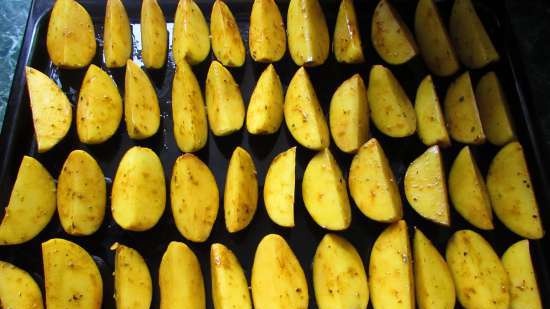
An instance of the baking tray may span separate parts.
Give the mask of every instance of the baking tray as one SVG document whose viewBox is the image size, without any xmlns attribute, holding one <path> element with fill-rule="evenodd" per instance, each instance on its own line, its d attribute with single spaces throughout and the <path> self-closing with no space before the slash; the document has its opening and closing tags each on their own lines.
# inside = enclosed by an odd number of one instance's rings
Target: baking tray
<svg viewBox="0 0 550 309">
<path fill-rule="evenodd" d="M 174 224 L 168 199 L 164 214 L 154 229 L 144 232 L 128 232 L 118 227 L 108 211 L 101 227 L 93 236 L 75 238 L 64 233 L 56 214 L 48 226 L 30 242 L 21 245 L 0 247 L 0 259 L 13 263 L 31 273 L 44 291 L 40 244 L 50 238 L 61 237 L 78 243 L 92 255 L 99 266 L 104 282 L 103 308 L 114 308 L 113 287 L 114 253 L 108 248 L 116 241 L 137 249 L 147 262 L 153 279 L 153 309 L 159 306 L 158 269 L 162 255 L 170 241 L 182 241 L 188 244 L 198 256 L 205 280 L 207 308 L 212 308 L 209 263 L 209 246 L 215 242 L 223 243 L 234 251 L 241 263 L 249 280 L 256 246 L 267 233 L 279 233 L 289 242 L 305 271 L 309 286 L 310 308 L 316 308 L 312 284 L 311 264 L 317 244 L 326 232 L 315 223 L 304 208 L 301 195 L 301 180 L 305 166 L 314 153 L 298 146 L 295 218 L 296 227 L 291 229 L 280 228 L 269 220 L 260 196 L 257 212 L 251 224 L 242 232 L 230 234 L 225 230 L 222 204 L 208 242 L 198 244 L 187 241 L 179 233 Z M 49 75 L 61 85 L 71 101 L 75 103 L 85 70 L 59 70 L 50 62 L 46 49 L 46 31 L 53 0 L 34 0 L 32 5 L 8 103 L 4 125 L 0 138 L 0 201 L 6 206 L 22 155 L 30 155 L 39 159 L 56 179 L 67 154 L 74 149 L 86 149 L 99 163 L 107 179 L 109 193 L 118 163 L 125 151 L 135 144 L 152 148 L 161 158 L 168 184 L 173 163 L 181 153 L 175 143 L 172 131 L 171 106 L 171 83 L 175 68 L 171 53 L 164 69 L 147 71 L 158 92 L 162 118 L 158 134 L 144 141 L 133 141 L 129 139 L 123 122 L 114 136 L 103 145 L 89 146 L 78 143 L 74 122 L 66 138 L 52 150 L 44 154 L 37 154 L 23 66 L 29 65 Z M 477 10 L 501 56 L 499 63 L 471 72 L 474 84 L 486 71 L 495 70 L 503 84 L 517 129 L 517 134 L 526 154 L 545 229 L 549 231 L 549 184 L 538 138 L 538 126 L 533 122 L 532 107 L 523 84 L 524 78 L 504 2 L 496 1 L 476 1 Z M 229 157 L 236 146 L 240 145 L 250 152 L 256 165 L 261 192 L 267 169 L 274 156 L 296 144 L 283 123 L 280 132 L 267 136 L 251 136 L 244 129 L 228 137 L 214 137 L 210 132 L 207 146 L 197 154 L 212 169 L 222 195 Z M 366 83 L 371 65 L 383 62 L 373 50 L 370 40 L 370 20 L 377 1 L 355 1 L 367 63 L 360 65 L 337 65 L 332 54 L 322 67 L 307 69 L 326 114 L 332 93 L 340 83 L 355 73 L 361 74 Z M 411 230 L 415 225 L 424 231 L 442 253 L 450 235 L 460 229 L 475 229 L 488 240 L 499 254 L 520 238 L 507 230 L 495 217 L 495 231 L 480 231 L 464 221 L 451 207 L 452 228 L 447 228 L 431 223 L 417 215 L 406 202 L 405 195 L 401 191 L 404 202 L 404 216 Z M 395 139 L 384 136 L 371 125 L 371 133 L 382 143 L 401 189 L 406 166 L 426 149 L 416 135 L 408 138 Z M 373 242 L 386 225 L 367 219 L 352 205 L 353 220 L 350 229 L 337 233 L 346 237 L 358 250 L 366 267 Z M 549 258 L 544 252 L 547 236 L 540 241 L 530 241 L 544 307 L 550 308 L 550 279 L 548 271 Z M 416 87 L 428 72 L 419 56 L 406 64 L 390 67 L 412 100 L 415 95 Z M 243 68 L 230 69 L 240 86 L 245 102 L 249 99 L 256 80 L 266 65 L 254 63 L 248 54 Z M 105 68 L 102 59 L 102 38 L 105 1 L 84 0 L 79 2 L 90 12 L 95 25 L 98 48 L 93 63 Z M 248 24 L 252 1 L 227 1 L 238 22 L 246 47 L 248 36 Z M 126 0 L 125 4 L 131 21 L 134 35 L 133 58 L 139 62 L 139 14 L 141 1 Z M 499 148 L 487 144 L 472 147 L 482 173 L 486 175 L 488 164 Z M 288 53 L 275 65 L 285 89 L 297 68 Z M 412 30 L 416 1 L 393 0 L 394 5 Z M 335 24 L 338 2 L 334 0 L 321 0 L 331 35 Z M 170 31 L 177 4 L 176 0 L 160 0 Z M 332 142 L 331 149 L 346 177 L 352 156 L 338 151 Z M 446 172 L 462 145 L 454 141 L 453 147 L 443 150 Z M 193 68 L 203 89 L 212 54 L 205 62 Z M 439 96 L 443 98 L 451 78 L 434 78 Z M 123 94 L 124 69 L 108 70 Z M 444 20 L 448 20 L 452 1 L 437 1 Z M 212 1 L 197 0 L 205 16 L 209 20 Z M 285 20 L 289 0 L 277 1 Z"/>
</svg>

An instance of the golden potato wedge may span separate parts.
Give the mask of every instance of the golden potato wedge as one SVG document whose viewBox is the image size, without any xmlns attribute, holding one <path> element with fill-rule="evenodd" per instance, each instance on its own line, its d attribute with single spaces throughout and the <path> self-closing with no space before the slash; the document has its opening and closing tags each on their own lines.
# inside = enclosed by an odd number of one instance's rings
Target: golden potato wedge
<svg viewBox="0 0 550 309">
<path fill-rule="evenodd" d="M 132 231 L 144 231 L 154 227 L 164 212 L 166 197 L 165 179 L 162 164 L 158 156 L 149 148 L 134 146 L 125 153 L 120 162 L 114 179 L 111 196 L 111 209 L 114 221 L 124 229 Z"/>
<path fill-rule="evenodd" d="M 282 85 L 279 77 L 273 65 L 271 63 L 261 74 L 253 91 L 248 106 L 246 118 L 246 127 L 249 133 L 254 134 L 271 134 L 278 131 L 283 121 L 283 110 L 284 98 Z M 258 1 L 274 1 L 272 0 L 255 0 Z"/>
<path fill-rule="evenodd" d="M 216 61 L 212 61 L 207 74 L 205 95 L 206 99 L 208 122 L 213 134 L 217 136 L 225 136 L 241 129 L 243 125 L 245 116 L 245 108 L 241 93 L 238 85 L 229 71 L 220 63 Z"/>
<path fill-rule="evenodd" d="M 453 280 L 448 265 L 441 255 L 428 238 L 417 228 L 415 229 L 413 244 L 414 266 L 414 270 L 416 297 L 419 309 L 453 309 L 455 306 L 456 295 Z"/>
<path fill-rule="evenodd" d="M 195 242 L 201 242 L 206 241 L 210 234 L 218 213 L 219 203 L 219 193 L 217 184 L 213 174 L 206 164 L 197 157 L 192 154 L 187 153 L 178 157 L 174 165 L 171 178 L 170 193 L 172 212 L 176 226 L 181 234 L 186 238 Z"/>
<path fill-rule="evenodd" d="M 173 132 L 179 149 L 184 152 L 193 152 L 202 149 L 206 144 L 208 136 L 208 127 L 205 106 L 203 98 L 199 84 L 189 64 L 185 61 L 181 61 L 176 67 L 172 86 L 172 98 Z"/>
<path fill-rule="evenodd" d="M 295 309 L 307 309 L 309 298 L 307 281 L 303 270 L 292 250 L 284 239 L 280 236 L 276 234 L 268 234 L 260 242 L 257 247 L 252 268 L 251 285 L 254 308 L 259 309 L 276 309 L 280 308 Z"/>
<path fill-rule="evenodd" d="M 42 243 L 42 251 L 44 274 L 45 296 L 47 308 L 70 308 L 97 309 L 101 308 L 103 297 L 103 284 L 101 276 L 97 266 L 92 257 L 88 252 L 77 244 L 70 241 L 58 238 L 54 238 Z"/>
<path fill-rule="evenodd" d="M 407 229 L 407 224 L 403 219 L 392 224 L 384 230 L 376 240 L 372 249 L 369 264 L 369 270 L 370 280 L 369 284 L 371 301 L 374 308 L 381 309 L 415 309 L 415 296 L 413 272 L 413 263 Z"/>
<path fill-rule="evenodd" d="M 180 0 L 175 13 L 173 35 L 172 48 L 174 59 L 176 66 L 180 66 L 184 62 L 192 65 L 200 63 L 206 59 L 210 52 L 210 35 L 209 28 L 202 11 L 194 0 Z"/>
<path fill-rule="evenodd" d="M 453 47 L 449 36 L 437 8 L 434 0 L 422 0 L 417 3 L 414 23 L 416 36 L 420 52 L 429 70 L 434 74 L 438 76 L 450 76 L 457 72 L 460 67 L 457 56 Z"/>
<path fill-rule="evenodd" d="M 383 133 L 391 137 L 405 137 L 414 134 L 416 130 L 416 117 L 414 108 L 407 95 L 399 83 L 390 70 L 381 65 L 374 65 L 371 69 L 369 79 L 369 84 L 367 92 L 371 118 L 375 126 Z M 386 2 L 384 0 L 380 3 Z"/>
<path fill-rule="evenodd" d="M 353 0 L 343 0 L 340 4 L 335 27 L 333 41 L 333 50 L 335 57 L 338 62 L 354 64 L 357 63 L 362 63 L 365 61 L 362 48 L 362 44 Z"/>
<path fill-rule="evenodd" d="M 404 188 L 407 199 L 409 203 L 415 211 L 423 217 L 433 222 L 446 226 L 450 226 L 450 215 L 445 174 L 442 157 L 439 147 L 436 145 L 429 148 L 421 155 L 412 162 L 407 169 L 404 179 Z"/>
<path fill-rule="evenodd" d="M 328 29 L 324 14 L 320 4 L 318 0 L 291 0 L 288 7 L 287 16 L 287 26 L 288 46 L 291 57 L 297 66 L 308 66 L 310 67 L 322 65 L 328 57 L 330 46 L 330 41 Z"/>
<path fill-rule="evenodd" d="M 425 145 L 430 146 L 438 144 L 442 147 L 450 146 L 451 142 L 447 130 L 444 117 L 440 105 L 439 101 L 431 76 L 429 75 L 423 79 L 418 88 L 416 94 L 414 107 L 416 112 L 417 122 L 417 131 L 420 139 Z"/>
<path fill-rule="evenodd" d="M 212 44 L 212 50 L 217 59 L 224 65 L 230 67 L 239 67 L 244 65 L 246 53 L 244 45 L 240 32 L 239 27 L 229 7 L 221 0 L 215 0 L 212 8 L 210 22 L 210 29 Z"/>
<path fill-rule="evenodd" d="M 140 253 L 134 249 L 115 242 L 111 248 L 115 253 L 115 264 L 114 277 L 115 299 L 117 309 L 149 309 L 152 298 L 152 281 L 148 267 Z"/>
<path fill-rule="evenodd" d="M 118 128 L 122 117 L 122 98 L 116 84 L 108 74 L 98 67 L 92 64 L 89 67 L 82 83 L 76 110 L 76 121 L 77 133 L 81 142 L 87 144 L 97 144 L 105 142 L 114 135 Z"/>
<path fill-rule="evenodd" d="M 447 243 L 446 254 L 446 259 L 454 281 L 459 302 L 464 308 L 493 309 L 508 309 L 510 297 L 509 292 L 510 282 L 506 272 L 500 260 L 489 243 L 480 235 L 470 230 L 461 230 L 454 233 Z"/>
<path fill-rule="evenodd" d="M 235 308 L 246 309 L 252 309 L 252 304 L 247 281 L 243 270 L 237 258 L 232 251 L 223 245 L 215 242 L 211 247 L 210 254 L 210 264 L 212 284 L 212 298 L 215 309 L 231 309 Z"/>
<path fill-rule="evenodd" d="M 39 71 L 30 67 L 26 67 L 26 76 L 34 128 L 37 141 L 38 152 L 41 153 L 48 151 L 61 141 L 69 131 L 72 120 L 72 113 L 71 104 L 65 94 L 57 85 L 57 84 L 46 75 Z"/>
<path fill-rule="evenodd" d="M 249 48 L 252 59 L 257 62 L 275 62 L 280 60 L 284 55 L 286 51 L 286 35 L 284 23 L 278 6 L 274 0 L 254 0 L 250 18 L 250 24 L 248 37 L 249 43 Z"/>
<path fill-rule="evenodd" d="M 157 132 L 160 125 L 160 109 L 157 96 L 156 91 L 146 73 L 135 63 L 128 59 L 126 69 L 125 78 L 124 107 L 125 119 L 128 135 L 133 139 L 144 139 L 152 136 Z"/>
<path fill-rule="evenodd" d="M 3 308 L 23 309 L 25 308 L 40 309 L 44 308 L 41 291 L 38 285 L 31 275 L 25 271 L 7 262 L 0 261 L 0 302 Z"/>
<path fill-rule="evenodd" d="M 117 68 L 125 66 L 127 60 L 131 57 L 132 49 L 132 35 L 128 16 L 125 7 L 121 0 L 107 0 L 104 27 L 104 61 L 107 68 Z"/>
<path fill-rule="evenodd" d="M 326 148 L 314 156 L 308 164 L 304 172 L 302 184 L 302 194 L 304 203 L 307 210 L 315 222 L 323 228 L 331 230 L 344 230 L 348 228 L 351 222 L 351 209 L 345 181 L 339 166 L 328 148 Z"/>
<path fill-rule="evenodd" d="M 168 46 L 168 36 L 166 27 L 166 23 L 163 11 L 156 0 L 143 0 L 141 10 L 141 30 L 142 56 L 143 62 L 146 68 L 158 69 L 163 67 L 166 61 L 167 50 Z"/>
<path fill-rule="evenodd" d="M 159 309 L 182 308 L 205 309 L 205 290 L 203 277 L 198 259 L 191 249 L 184 243 L 172 241 L 168 246 L 162 258 L 159 269 L 160 305 Z"/>
<path fill-rule="evenodd" d="M 360 256 L 352 244 L 345 239 L 334 234 L 326 234 L 317 247 L 312 266 L 313 272 L 313 284 L 315 292 L 316 302 L 319 309 L 348 308 L 367 308 L 369 298 L 369 294 L 367 276 Z"/>
<path fill-rule="evenodd" d="M 307 148 L 315 150 L 320 150 L 329 146 L 330 142 L 330 136 L 328 126 L 314 88 L 305 69 L 302 66 L 294 75 L 288 86 L 285 98 L 284 109 L 284 116 L 286 124 L 291 134 L 298 143 Z"/>
<path fill-rule="evenodd" d="M 513 232 L 523 237 L 530 239 L 539 239 L 544 236 L 544 232 L 538 208 L 522 146 L 517 142 L 511 142 L 502 148 L 493 159 L 490 165 L 487 177 L 487 187 L 493 209 L 496 215 L 505 226 Z"/>
<path fill-rule="evenodd" d="M 53 63 L 57 66 L 66 69 L 76 69 L 85 67 L 90 64 L 96 53 L 96 47 L 95 32 L 91 17 L 84 7 L 74 0 L 56 0 L 51 13 L 48 28 L 46 41 L 48 53 Z"/>
<path fill-rule="evenodd" d="M 266 175 L 263 191 L 264 202 L 268 215 L 272 221 L 281 226 L 286 227 L 294 227 L 294 209 L 295 183 L 296 151 L 296 147 L 292 147 L 276 156 L 271 163 Z"/>
<path fill-rule="evenodd" d="M 449 175 L 448 183 L 449 195 L 456 211 L 467 221 L 476 227 L 485 230 L 492 230 L 494 227 L 492 217 L 491 203 L 485 182 L 479 170 L 476 161 L 467 145 L 459 153 L 453 163 Z"/>
<path fill-rule="evenodd" d="M 475 90 L 475 95 L 479 110 L 480 118 L 488 141 L 493 144 L 498 145 L 503 145 L 516 139 L 515 131 L 509 110 L 506 98 L 495 72 L 489 72 L 480 79 Z"/>
<path fill-rule="evenodd" d="M 91 235 L 97 231 L 103 222 L 106 205 L 106 184 L 103 172 L 95 159 L 85 151 L 81 150 L 74 150 L 68 156 L 63 166 L 58 179 L 57 190 L 57 205 L 59 217 L 62 226 L 66 233 L 77 236 Z"/>
<path fill-rule="evenodd" d="M 410 31 L 406 24 L 404 23 L 399 14 L 387 0 L 381 0 L 376 7 L 372 18 L 371 35 L 372 44 L 380 57 L 386 62 L 390 64 L 396 65 L 405 63 L 418 54 L 418 48 Z"/>
<path fill-rule="evenodd" d="M 50 221 L 54 214 L 56 207 L 56 186 L 53 178 L 40 162 L 31 157 L 24 156 L 21 162 L 15 183 L 12 189 L 8 205 L 5 209 L 5 213 L 0 224 L 0 245 L 14 245 L 23 243 L 29 241 L 41 232 Z"/>
<path fill-rule="evenodd" d="M 257 209 L 258 193 L 258 185 L 256 169 L 252 158 L 246 150 L 238 146 L 232 154 L 227 172 L 224 193 L 224 211 L 226 228 L 231 234 L 242 230 L 247 227 L 252 220 Z"/>
<path fill-rule="evenodd" d="M 487 33 L 476 12 L 471 0 L 455 0 L 451 12 L 449 24 L 449 31 L 459 58 L 464 65 L 471 69 L 478 69 L 488 64 L 499 60 L 499 55 L 492 43 Z"/>
<path fill-rule="evenodd" d="M 364 215 L 373 220 L 383 222 L 393 222 L 402 218 L 402 202 L 395 178 L 385 154 L 381 146 L 375 138 L 372 138 L 362 146 L 354 157 L 351 164 L 349 174 L 349 186 L 351 195 L 355 203 L 359 209 Z"/>
<path fill-rule="evenodd" d="M 367 90 L 362 78 L 359 74 L 355 74 L 350 78 L 344 81 L 337 89 L 331 99 L 329 113 L 329 121 L 331 133 L 337 147 L 344 152 L 349 153 L 356 152 L 367 140 L 369 136 L 369 109 L 367 99 Z"/>
<path fill-rule="evenodd" d="M 510 280 L 510 309 L 521 309 L 525 308 L 538 309 L 543 309 L 534 269 L 529 248 L 529 240 L 522 240 L 512 245 L 506 250 L 501 259 L 503 266 L 507 273 Z"/>
<path fill-rule="evenodd" d="M 462 143 L 471 144 L 480 144 L 485 143 L 486 138 L 480 117 L 470 78 L 469 72 L 465 72 L 449 85 L 444 102 L 444 110 L 445 118 L 447 122 L 450 135 L 453 139 Z"/>
</svg>

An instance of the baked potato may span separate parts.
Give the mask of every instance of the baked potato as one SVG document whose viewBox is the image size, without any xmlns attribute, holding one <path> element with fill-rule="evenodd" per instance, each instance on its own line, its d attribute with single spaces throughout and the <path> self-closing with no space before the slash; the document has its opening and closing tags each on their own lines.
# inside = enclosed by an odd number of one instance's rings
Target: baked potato
<svg viewBox="0 0 550 309">
<path fill-rule="evenodd" d="M 294 213 L 296 166 L 296 147 L 292 147 L 276 156 L 271 163 L 266 175 L 263 190 L 263 194 L 264 202 L 268 215 L 272 221 L 281 226 L 286 227 L 294 227 Z"/>
<path fill-rule="evenodd" d="M 353 0 L 343 0 L 340 4 L 337 16 L 333 39 L 333 45 L 332 47 L 335 57 L 338 62 L 354 64 L 359 63 L 363 63 L 365 60 L 362 48 L 362 44 Z"/>
<path fill-rule="evenodd" d="M 225 2 L 221 0 L 215 0 L 212 8 L 210 20 L 210 29 L 213 53 L 216 57 L 224 66 L 233 67 L 239 67 L 243 65 L 245 61 L 246 52 L 240 32 L 239 27 L 231 11 Z"/>
<path fill-rule="evenodd" d="M 149 309 L 151 304 L 152 296 L 152 279 L 147 264 L 141 255 L 135 249 L 116 243 L 110 249 L 115 251 L 114 281 L 116 309 Z"/>
<path fill-rule="evenodd" d="M 125 66 L 127 61 L 131 57 L 132 49 L 132 36 L 129 19 L 123 3 L 121 0 L 107 0 L 104 27 L 104 51 L 103 49 L 105 66 L 111 68 L 119 68 Z"/>
<path fill-rule="evenodd" d="M 211 247 L 210 254 L 210 265 L 212 284 L 212 298 L 215 309 L 231 309 L 235 308 L 246 309 L 252 309 L 252 303 L 250 295 L 248 283 L 243 270 L 237 258 L 231 250 L 223 245 L 215 242 Z"/>
<path fill-rule="evenodd" d="M 420 139 L 425 145 L 430 146 L 438 144 L 442 147 L 450 146 L 451 143 L 438 97 L 431 76 L 427 75 L 422 81 L 418 87 L 416 94 L 414 107 L 416 112 L 417 122 L 417 131 Z"/>
<path fill-rule="evenodd" d="M 31 275 L 24 270 L 17 267 L 7 262 L 0 261 L 0 302 L 3 308 L 10 308 L 17 309 L 22 308 L 43 309 L 44 307 L 40 288 Z"/>
<path fill-rule="evenodd" d="M 141 53 L 144 65 L 146 68 L 159 69 L 163 67 L 166 61 L 168 45 L 168 35 L 166 27 L 166 22 L 163 11 L 156 0 L 143 0 L 141 10 L 141 35 L 142 49 Z"/>
<path fill-rule="evenodd" d="M 291 0 L 288 7 L 287 16 L 287 28 L 288 46 L 291 57 L 297 66 L 309 66 L 311 67 L 322 65 L 328 57 L 330 46 L 330 39 L 327 25 L 322 8 L 318 0 Z"/>
<path fill-rule="evenodd" d="M 248 37 L 250 54 L 253 60 L 259 62 L 275 62 L 280 60 L 284 55 L 286 51 L 286 35 L 284 23 L 278 6 L 274 0 L 254 0 L 252 7 Z"/>
<path fill-rule="evenodd" d="M 210 53 L 210 35 L 209 28 L 202 11 L 194 0 L 180 0 L 175 13 L 173 34 L 172 49 L 174 59 L 176 66 L 180 66 L 183 62 L 193 65 L 203 62 Z"/>
<path fill-rule="evenodd" d="M 283 110 L 284 98 L 282 85 L 279 77 L 273 65 L 271 63 L 261 74 L 252 93 L 248 106 L 246 118 L 246 127 L 248 132 L 252 134 L 271 134 L 278 131 L 283 121 Z M 256 0 L 260 2 L 265 0 Z"/>
</svg>

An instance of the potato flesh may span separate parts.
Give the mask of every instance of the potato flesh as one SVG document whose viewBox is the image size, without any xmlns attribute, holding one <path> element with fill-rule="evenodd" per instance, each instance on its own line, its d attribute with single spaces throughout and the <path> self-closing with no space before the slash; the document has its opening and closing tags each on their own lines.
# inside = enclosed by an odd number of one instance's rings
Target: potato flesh
<svg viewBox="0 0 550 309">
<path fill-rule="evenodd" d="M 513 232 L 523 237 L 531 239 L 539 239 L 543 237 L 544 233 L 536 199 L 532 187 L 532 183 L 522 147 L 518 142 L 511 142 L 502 148 L 493 159 L 489 168 L 487 179 L 487 187 L 493 208 L 496 215 L 505 226 Z"/>
<path fill-rule="evenodd" d="M 364 83 L 359 74 L 356 74 L 349 79 L 345 81 L 338 87 L 331 100 L 329 115 L 329 120 L 331 133 L 337 147 L 344 152 L 350 153 L 355 152 L 366 142 L 369 136 L 369 109 L 367 99 L 367 91 Z"/>
<path fill-rule="evenodd" d="M 166 61 L 168 33 L 167 35 L 166 23 L 163 12 L 157 1 L 158 0 L 143 0 L 141 10 L 141 30 L 142 52 L 142 57 L 144 65 L 148 68 L 159 69 L 163 67 Z"/>
<path fill-rule="evenodd" d="M 210 21 L 210 29 L 212 44 L 212 49 L 215 56 L 223 65 L 231 67 L 239 67 L 244 65 L 246 53 L 238 25 L 229 7 L 221 0 L 216 0 L 213 4 Z"/>
<path fill-rule="evenodd" d="M 269 217 L 272 221 L 281 226 L 286 227 L 294 227 L 294 212 L 295 184 L 296 152 L 296 147 L 293 147 L 288 150 L 276 156 L 270 164 L 265 180 L 263 192 L 264 203 Z"/>
<path fill-rule="evenodd" d="M 115 293 L 114 297 L 116 302 L 117 309 L 149 309 L 152 298 L 152 281 L 148 267 L 143 258 L 135 249 L 115 243 L 111 249 L 115 251 L 115 268 L 114 275 Z"/>
<path fill-rule="evenodd" d="M 172 46 L 175 64 L 179 66 L 184 62 L 192 65 L 200 63 L 206 59 L 210 51 L 210 34 L 207 22 L 200 8 L 194 0 L 181 0 L 178 4 L 175 15 Z"/>
<path fill-rule="evenodd" d="M 23 243 L 29 241 L 41 232 L 50 221 L 55 211 L 56 205 L 56 188 L 54 180 L 46 169 L 35 159 L 24 155 L 10 197 L 8 205 L 5 209 L 5 213 L 0 224 L 0 245 L 14 245 Z"/>
<path fill-rule="evenodd" d="M 212 296 L 215 309 L 231 309 L 235 308 L 246 309 L 252 309 L 252 304 L 247 281 L 243 270 L 237 258 L 230 249 L 221 244 L 215 243 L 211 245 L 210 256 L 210 264 L 212 283 Z"/>
<path fill-rule="evenodd" d="M 44 308 L 41 291 L 38 285 L 32 277 L 25 271 L 9 263 L 0 260 L 0 303 L 3 308 L 15 308 L 13 309 L 23 308 L 42 309 Z"/>
<path fill-rule="evenodd" d="M 30 67 L 26 67 L 26 76 L 34 128 L 37 141 L 38 153 L 46 152 L 52 148 L 63 139 L 68 132 L 72 121 L 72 110 L 70 102 L 64 93 L 57 85 L 57 84 L 46 75 L 39 71 Z"/>
<path fill-rule="evenodd" d="M 249 40 L 249 48 L 252 59 L 258 62 L 275 62 L 280 60 L 284 55 L 286 51 L 286 34 L 283 20 L 279 8 L 274 0 L 254 0 L 250 17 Z"/>
<path fill-rule="evenodd" d="M 197 157 L 192 154 L 184 154 L 177 159 L 174 165 L 172 174 L 170 192 L 172 212 L 176 226 L 181 234 L 186 238 L 192 241 L 199 242 L 206 241 L 210 234 L 218 213 L 219 203 L 219 192 L 215 178 L 208 166 Z"/>
<path fill-rule="evenodd" d="M 363 145 L 353 159 L 350 169 L 349 176 L 349 186 L 351 195 L 355 203 L 362 213 L 369 218 L 376 221 L 387 222 L 393 222 L 402 218 L 402 202 L 394 175 L 382 148 L 376 139 L 372 138 Z"/>
<path fill-rule="evenodd" d="M 273 65 L 271 63 L 262 73 L 252 93 L 248 107 L 246 118 L 246 126 L 249 133 L 254 134 L 271 134 L 278 131 L 283 121 L 283 110 L 284 98 L 282 85 L 279 77 Z"/>
<path fill-rule="evenodd" d="M 333 49 L 335 57 L 338 62 L 354 64 L 357 63 L 361 63 L 365 61 L 363 53 L 359 29 L 354 5 L 352 0 L 343 0 L 340 5 L 335 26 L 333 42 Z"/>
<path fill-rule="evenodd" d="M 125 8 L 121 0 L 107 0 L 104 30 L 104 55 L 105 65 L 109 68 L 118 68 L 126 65 L 126 61 L 130 58 L 132 51 L 132 39 L 129 19 Z"/>
<path fill-rule="evenodd" d="M 417 90 L 415 101 L 415 108 L 417 120 L 417 127 L 419 137 L 424 144 L 428 146 L 439 144 L 442 147 L 450 146 L 451 143 L 440 104 L 431 76 L 427 75 L 422 81 Z"/>
</svg>

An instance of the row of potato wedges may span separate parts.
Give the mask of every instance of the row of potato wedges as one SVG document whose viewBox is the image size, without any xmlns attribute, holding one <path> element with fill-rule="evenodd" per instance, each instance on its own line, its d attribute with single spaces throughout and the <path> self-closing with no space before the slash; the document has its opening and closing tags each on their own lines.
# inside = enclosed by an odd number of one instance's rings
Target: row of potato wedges
<svg viewBox="0 0 550 309">
<path fill-rule="evenodd" d="M 470 230 L 459 230 L 448 241 L 444 259 L 438 250 L 420 230 L 415 228 L 412 250 L 405 221 L 401 220 L 389 226 L 379 235 L 372 248 L 369 259 L 368 278 L 360 255 L 351 243 L 336 234 L 326 234 L 317 247 L 312 264 L 312 280 L 316 304 L 319 309 L 348 308 L 366 308 L 370 300 L 375 309 L 414 309 L 417 303 L 419 309 L 454 309 L 456 297 L 465 309 L 543 309 L 530 253 L 528 240 L 519 241 L 508 248 L 500 259 L 489 243 L 480 235 Z M 300 263 L 283 237 L 270 233 L 262 239 L 257 247 L 251 271 L 251 294 L 245 273 L 236 255 L 224 245 L 217 243 L 211 245 L 210 266 L 212 298 L 215 309 L 251 309 L 253 304 L 256 309 L 308 309 L 309 299 L 307 279 Z M 51 309 L 64 308 L 100 309 L 103 301 L 103 280 L 93 258 L 80 246 L 72 242 L 57 238 L 42 243 L 46 306 Z M 199 259 L 186 244 L 173 241 L 168 246 L 159 264 L 160 309 L 175 308 L 205 309 L 205 286 Z M 117 309 L 148 309 L 151 305 L 153 289 L 149 268 L 140 253 L 129 247 L 116 243 L 110 248 L 115 251 L 114 273 L 114 295 Z M 13 265 L 0 261 L 0 298 L 5 308 L 29 308 L 40 309 L 44 308 L 40 288 L 29 274 Z"/>
<path fill-rule="evenodd" d="M 371 40 L 375 49 L 382 59 L 391 64 L 401 64 L 408 61 L 420 52 L 428 68 L 436 75 L 448 76 L 457 72 L 460 66 L 458 59 L 470 69 L 479 68 L 498 60 L 499 56 L 491 41 L 470 0 L 456 0 L 451 11 L 448 33 L 433 0 L 420 0 L 416 8 L 414 26 L 418 45 L 409 29 L 397 12 L 387 0 L 380 0 L 372 17 Z M 317 66 L 323 64 L 329 55 L 330 39 L 324 13 L 318 0 L 291 0 L 288 8 L 286 33 L 282 16 L 275 0 L 255 0 L 251 11 L 248 43 L 252 58 L 259 62 L 276 62 L 286 54 L 287 42 L 291 57 L 298 66 Z M 209 27 L 199 6 L 192 0 L 180 0 L 174 17 L 173 54 L 177 66 L 184 62 L 195 64 L 204 61 L 210 52 L 211 45 L 215 56 L 223 65 L 238 67 L 244 65 L 246 53 L 239 27 L 229 7 L 222 0 L 216 0 L 212 6 Z M 50 57 L 57 66 L 70 69 L 86 67 L 90 64 L 96 53 L 96 40 L 92 21 L 87 11 L 74 0 L 57 0 L 52 11 L 47 34 L 47 46 Z M 104 30 L 104 59 L 107 67 L 123 67 L 132 52 L 132 40 L 129 20 L 124 6 L 120 0 L 107 0 Z M 142 58 L 147 68 L 160 68 L 165 65 L 168 46 L 168 37 L 164 13 L 156 0 L 143 0 L 141 11 L 141 26 Z M 335 26 L 332 49 L 338 62 L 357 63 L 364 62 L 363 48 L 353 0 L 343 0 L 340 5 Z"/>
</svg>

